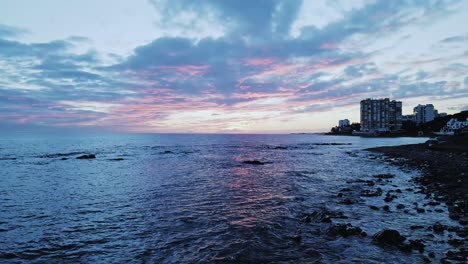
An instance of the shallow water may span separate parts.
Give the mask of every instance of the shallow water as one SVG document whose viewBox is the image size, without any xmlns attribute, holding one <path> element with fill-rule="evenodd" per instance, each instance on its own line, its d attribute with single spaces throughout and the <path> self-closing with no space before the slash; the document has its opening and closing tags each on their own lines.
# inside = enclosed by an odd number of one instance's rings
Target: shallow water
<svg viewBox="0 0 468 264">
<path fill-rule="evenodd" d="M 415 201 L 421 207 L 428 201 L 424 196 L 405 189 L 417 187 L 409 180 L 419 171 L 405 171 L 364 150 L 369 147 L 424 142 L 423 138 L 368 138 L 307 135 L 158 135 L 116 135 L 53 137 L 13 137 L 0 139 L 0 262 L 54 262 L 73 261 L 100 263 L 149 261 L 159 263 L 204 262 L 350 263 L 381 263 L 422 262 L 422 254 L 415 252 L 407 254 L 395 249 L 379 247 L 372 242 L 371 235 L 384 228 L 395 228 L 408 237 L 423 238 L 426 243 L 426 252 L 433 251 L 439 259 L 450 245 L 437 242 L 446 239 L 444 234 L 427 238 L 427 230 L 410 230 L 411 225 L 429 226 L 438 221 L 454 227 L 457 223 L 449 219 L 445 205 L 438 206 L 443 212 L 428 211 L 423 214 L 415 213 Z M 301 219 L 313 212 L 340 212 L 348 218 L 333 218 L 333 223 L 350 223 L 363 229 L 369 236 L 333 237 L 326 233 L 331 224 L 313 221 L 307 224 Z M 387 203 L 380 197 L 359 197 L 359 191 L 370 188 L 353 180 L 362 179 L 367 180 L 380 173 L 391 173 L 397 176 L 381 185 L 384 192 L 398 188 L 403 191 L 394 202 Z M 369 205 L 381 207 L 388 204 L 391 212 L 370 210 Z M 96 160 L 76 159 L 81 154 L 96 154 Z M 411 211 L 407 213 L 399 212 L 395 207 L 399 202 Z M 352 189 L 343 197 L 336 197 L 340 190 L 346 187 Z M 244 164 L 248 160 L 258 160 L 266 164 L 260 165 Z M 353 200 L 354 204 L 342 204 L 345 198 Z M 291 239 L 300 234 L 302 240 Z"/>
</svg>

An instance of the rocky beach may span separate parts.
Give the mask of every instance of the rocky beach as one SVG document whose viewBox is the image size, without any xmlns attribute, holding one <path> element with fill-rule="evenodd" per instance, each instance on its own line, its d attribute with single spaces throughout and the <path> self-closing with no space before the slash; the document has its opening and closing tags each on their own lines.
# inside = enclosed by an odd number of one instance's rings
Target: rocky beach
<svg viewBox="0 0 468 264">
<path fill-rule="evenodd" d="M 381 147 L 366 149 L 369 151 L 377 153 L 383 153 L 382 159 L 386 162 L 397 165 L 403 169 L 417 169 L 422 173 L 413 179 L 419 188 L 416 192 L 425 194 L 427 199 L 432 199 L 436 202 L 429 202 L 425 204 L 429 207 L 445 203 L 448 209 L 448 215 L 450 219 L 459 223 L 459 227 L 451 226 L 451 223 L 435 223 L 431 226 L 426 227 L 422 226 L 416 228 L 431 230 L 436 233 L 448 232 L 448 240 L 440 242 L 451 244 L 454 249 L 447 252 L 445 257 L 440 261 L 450 263 L 454 261 L 462 263 L 466 263 L 468 253 L 466 239 L 468 232 L 467 226 L 468 222 L 467 211 L 468 213 L 468 141 L 466 137 L 456 137 L 445 140 L 438 144 L 414 144 L 397 146 Z M 416 211 L 419 213 L 425 213 L 426 209 L 422 208 Z M 461 239 L 452 239 L 453 235 L 458 235 Z M 391 202 L 392 196 L 386 196 L 387 201 Z"/>
</svg>

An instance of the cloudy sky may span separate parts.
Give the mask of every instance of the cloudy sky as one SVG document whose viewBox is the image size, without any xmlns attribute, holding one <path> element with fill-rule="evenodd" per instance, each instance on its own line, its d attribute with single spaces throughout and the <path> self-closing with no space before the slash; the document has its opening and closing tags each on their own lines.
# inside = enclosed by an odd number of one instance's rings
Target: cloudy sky
<svg viewBox="0 0 468 264">
<path fill-rule="evenodd" d="M 468 108 L 468 0 L 462 0 L 393 0 L 307 0 L 303 1 L 175 0 L 69 0 L 1 0 L 0 5 L 0 126 L 3 131 L 22 131 L 76 129 L 87 131 L 150 132 L 269 133 L 326 131 L 344 117 L 359 122 L 359 101 L 365 98 L 387 97 L 403 101 L 403 114 L 410 114 L 414 105 L 433 103 L 440 112 L 454 113 Z"/>
</svg>

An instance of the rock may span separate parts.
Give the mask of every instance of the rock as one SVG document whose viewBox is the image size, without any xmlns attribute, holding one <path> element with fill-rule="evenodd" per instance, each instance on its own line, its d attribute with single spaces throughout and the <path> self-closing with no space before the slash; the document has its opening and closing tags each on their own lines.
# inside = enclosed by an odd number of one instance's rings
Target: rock
<svg viewBox="0 0 468 264">
<path fill-rule="evenodd" d="M 377 206 L 371 205 L 368 207 L 373 210 L 377 210 L 376 211 L 380 210 Z"/>
<path fill-rule="evenodd" d="M 312 220 L 310 216 L 311 215 L 307 215 L 307 216 L 303 218 L 303 222 L 306 223 L 310 223 Z"/>
<path fill-rule="evenodd" d="M 396 176 L 392 174 L 380 174 L 372 176 L 375 178 L 382 179 L 388 179 L 393 178 Z"/>
<path fill-rule="evenodd" d="M 421 208 L 416 208 L 417 213 L 424 213 L 425 211 L 425 209 Z"/>
<path fill-rule="evenodd" d="M 443 233 L 445 229 L 446 231 L 447 227 L 439 223 L 437 223 L 433 225 L 433 231 L 437 233 Z"/>
<path fill-rule="evenodd" d="M 380 231 L 373 236 L 373 240 L 379 244 L 382 245 L 393 246 L 397 246 L 402 244 L 406 239 L 403 235 L 402 237 L 399 232 L 395 230 L 389 229 L 384 230 Z"/>
<path fill-rule="evenodd" d="M 423 240 L 410 240 L 409 245 L 410 248 L 413 249 L 417 250 L 421 253 L 425 252 L 424 251 L 425 246 L 423 242 L 421 241 Z"/>
<path fill-rule="evenodd" d="M 459 220 L 460 218 L 460 214 L 456 212 L 449 212 L 449 218 L 453 220 Z"/>
<path fill-rule="evenodd" d="M 370 197 L 381 196 L 383 191 L 382 190 L 381 188 L 377 188 L 377 190 L 376 191 L 372 191 L 367 189 L 363 190 L 360 192 L 360 196 Z"/>
<path fill-rule="evenodd" d="M 125 159 L 123 158 L 115 158 L 111 160 L 117 161 L 121 161 Z"/>
<path fill-rule="evenodd" d="M 94 159 L 97 157 L 93 154 L 89 154 L 87 155 L 82 155 L 77 157 L 76 159 Z"/>
<path fill-rule="evenodd" d="M 256 160 L 247 160 L 242 162 L 243 163 L 253 165 L 263 165 L 266 163 Z"/>
<path fill-rule="evenodd" d="M 167 150 L 162 153 L 164 154 L 172 154 L 173 152 L 169 150 Z"/>
<path fill-rule="evenodd" d="M 327 231 L 327 235 L 335 237 L 340 236 L 344 237 L 353 236 L 363 236 L 363 237 L 367 235 L 366 233 L 362 231 L 362 229 L 358 227 L 354 227 L 350 224 L 338 224 L 331 226 Z"/>
<path fill-rule="evenodd" d="M 356 203 L 354 201 L 348 198 L 344 200 L 340 203 L 342 204 L 349 205 Z"/>
<path fill-rule="evenodd" d="M 383 210 L 389 212 L 390 211 L 390 207 L 388 205 L 384 205 L 386 206 L 383 206 Z"/>
<path fill-rule="evenodd" d="M 451 245 L 457 247 L 461 245 L 463 245 L 464 241 L 465 240 L 457 239 L 450 239 L 446 242 Z"/>
<path fill-rule="evenodd" d="M 422 229 L 424 228 L 424 226 L 416 225 L 412 225 L 414 226 L 410 226 L 410 228 L 411 230 Z"/>
<path fill-rule="evenodd" d="M 287 147 L 283 146 L 276 146 L 272 149 L 281 150 L 287 150 Z"/>
<path fill-rule="evenodd" d="M 435 258 L 435 253 L 434 252 L 430 252 L 428 255 L 428 257 L 433 258 Z"/>
<path fill-rule="evenodd" d="M 342 192 L 349 192 L 352 190 L 349 188 L 343 188 L 339 191 Z"/>
<path fill-rule="evenodd" d="M 62 160 L 67 160 L 69 159 L 64 157 L 62 158 L 60 159 Z"/>
<path fill-rule="evenodd" d="M 405 207 L 405 205 L 401 204 L 399 204 L 395 207 L 398 209 L 404 209 Z"/>
</svg>

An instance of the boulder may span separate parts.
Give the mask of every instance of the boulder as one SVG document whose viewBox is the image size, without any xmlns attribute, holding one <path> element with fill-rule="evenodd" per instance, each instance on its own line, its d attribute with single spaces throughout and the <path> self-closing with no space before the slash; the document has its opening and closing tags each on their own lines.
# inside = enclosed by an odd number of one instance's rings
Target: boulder
<svg viewBox="0 0 468 264">
<path fill-rule="evenodd" d="M 379 244 L 380 245 L 394 246 L 398 246 L 402 244 L 406 239 L 405 237 L 401 235 L 398 231 L 390 229 L 387 229 L 380 231 L 373 236 L 373 240 Z"/>
</svg>

